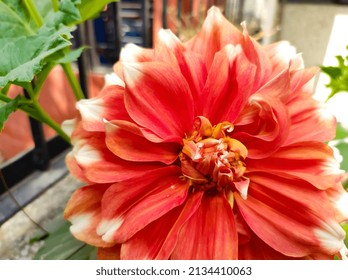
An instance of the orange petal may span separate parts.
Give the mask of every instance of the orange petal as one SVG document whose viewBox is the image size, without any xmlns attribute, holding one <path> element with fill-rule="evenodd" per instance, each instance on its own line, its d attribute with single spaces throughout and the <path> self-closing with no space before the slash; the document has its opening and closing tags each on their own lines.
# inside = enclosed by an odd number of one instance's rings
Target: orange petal
<svg viewBox="0 0 348 280">
<path fill-rule="evenodd" d="M 160 218 L 156 220 L 137 233 L 132 238 L 122 245 L 121 256 L 122 259 L 169 259 L 171 254 L 174 249 L 177 242 L 180 230 L 185 222 L 189 219 L 199 206 L 203 192 L 196 192 L 189 196 L 185 204 L 175 208 Z"/>
<path fill-rule="evenodd" d="M 102 204 L 103 212 L 103 219 L 97 230 L 101 236 L 106 240 L 113 240 L 118 243 L 124 242 L 140 230 L 150 223 L 184 202 L 186 198 L 189 185 L 189 182 L 178 177 L 178 167 L 173 166 L 161 169 L 157 172 L 152 172 L 136 178 L 113 185 L 104 196 Z M 131 189 L 129 186 L 133 186 Z"/>
<path fill-rule="evenodd" d="M 154 143 L 146 139 L 138 126 L 133 123 L 125 121 L 113 121 L 111 122 L 105 122 L 106 137 L 105 142 L 110 151 L 119 157 L 125 160 L 139 162 L 149 162 L 158 161 L 167 164 L 171 164 L 176 160 L 181 149 L 181 145 L 177 143 Z"/>
<path fill-rule="evenodd" d="M 317 189 L 305 181 L 293 179 L 284 178 L 264 173 L 249 174 L 250 182 L 247 200 L 242 199 L 238 193 L 235 193 L 236 203 L 241 214 L 246 222 L 256 235 L 275 250 L 285 255 L 292 257 L 302 257 L 317 253 L 321 254 L 333 255 L 339 252 L 344 246 L 344 232 L 335 219 L 333 209 L 327 199 L 325 192 Z"/>
<path fill-rule="evenodd" d="M 208 74 L 207 80 L 202 94 L 203 116 L 207 117 L 213 125 L 223 121 L 229 121 L 233 123 L 236 118 L 246 104 L 251 93 L 251 88 L 254 81 L 250 77 L 255 75 L 255 66 L 248 61 L 240 46 L 234 47 L 232 45 L 228 45 L 215 55 L 215 56 Z"/>
<path fill-rule="evenodd" d="M 145 127 L 163 139 L 170 137 L 177 137 L 177 141 L 180 142 L 187 132 L 191 130 L 194 117 L 193 101 L 188 84 L 181 74 L 173 69 L 170 65 L 164 63 L 152 62 L 151 63 L 129 64 L 125 67 L 124 72 L 126 83 L 125 103 L 128 112 L 134 121 L 140 126 Z"/>
<path fill-rule="evenodd" d="M 302 142 L 280 148 L 279 150 L 267 158 L 258 160 L 256 159 L 246 159 L 247 172 L 262 171 L 269 173 L 276 173 L 293 176 L 307 181 L 319 189 L 327 189 L 335 185 L 340 183 L 341 178 L 340 174 L 339 165 L 333 157 L 333 153 L 330 147 L 323 143 L 317 142 Z"/>
<path fill-rule="evenodd" d="M 223 195 L 217 194 L 208 194 L 208 193 L 203 196 L 200 206 L 190 219 L 185 223 L 180 232 L 178 242 L 170 258 L 175 259 L 238 259 L 238 243 L 237 230 L 234 216 L 231 207 Z"/>
<path fill-rule="evenodd" d="M 109 187 L 109 185 L 90 185 L 81 188 L 74 192 L 74 193 L 69 200 L 64 213 L 64 218 L 70 221 L 73 224 L 70 228 L 71 233 L 78 239 L 83 241 L 94 246 L 102 246 L 104 247 L 113 246 L 113 243 L 105 242 L 96 232 L 96 228 L 99 223 L 101 219 L 101 200 L 104 193 Z"/>
<path fill-rule="evenodd" d="M 84 129 L 88 131 L 104 131 L 104 124 L 103 119 L 112 120 L 116 119 L 123 120 L 131 120 L 125 108 L 123 99 L 124 97 L 124 88 L 117 86 L 112 85 L 105 88 L 100 92 L 98 96 L 88 99 L 84 99 L 77 102 L 76 106 L 79 111 L 81 115 L 82 123 Z"/>
</svg>

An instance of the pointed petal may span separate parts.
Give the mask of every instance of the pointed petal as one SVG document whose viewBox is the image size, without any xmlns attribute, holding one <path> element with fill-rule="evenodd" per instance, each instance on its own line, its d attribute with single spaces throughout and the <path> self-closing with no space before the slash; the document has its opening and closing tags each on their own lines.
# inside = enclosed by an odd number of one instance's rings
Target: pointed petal
<svg viewBox="0 0 348 280">
<path fill-rule="evenodd" d="M 158 161 L 167 164 L 173 163 L 177 158 L 182 147 L 177 143 L 154 143 L 146 139 L 138 126 L 133 123 L 125 121 L 114 121 L 110 122 L 105 122 L 106 138 L 106 144 L 110 151 L 122 159 L 130 161 L 143 162 L 149 162 Z"/>
<path fill-rule="evenodd" d="M 251 88 L 253 81 L 249 78 L 255 74 L 255 66 L 248 61 L 240 46 L 234 47 L 232 45 L 228 45 L 215 55 L 215 56 L 208 74 L 207 80 L 202 94 L 203 115 L 209 119 L 213 125 L 226 120 L 233 123 L 234 121 L 246 104 L 251 93 Z"/>
<path fill-rule="evenodd" d="M 78 239 L 94 246 L 102 246 L 106 247 L 113 246 L 113 243 L 103 241 L 101 237 L 96 233 L 96 228 L 101 218 L 101 200 L 104 193 L 109 187 L 109 185 L 90 185 L 81 188 L 74 192 L 74 193 L 69 200 L 64 212 L 64 218 L 70 221 L 73 224 L 70 228 L 71 233 Z"/>
<path fill-rule="evenodd" d="M 205 65 L 201 58 L 199 58 L 197 54 L 186 49 L 186 48 L 177 37 L 173 34 L 171 30 L 164 30 L 160 30 L 157 43 L 155 47 L 155 55 L 157 60 L 162 61 L 171 65 L 181 72 L 183 76 L 186 80 L 190 88 L 193 98 L 195 107 L 196 115 L 201 115 L 201 93 L 205 83 L 207 76 L 207 70 Z"/>
<path fill-rule="evenodd" d="M 258 171 L 264 171 L 270 173 L 274 173 L 287 174 L 307 181 L 319 189 L 327 189 L 341 183 L 340 182 L 342 173 L 339 168 L 339 165 L 333 157 L 333 153 L 330 147 L 323 143 L 317 142 L 302 142 L 283 147 L 269 157 L 260 160 L 254 159 L 246 159 L 247 172 Z"/>
<path fill-rule="evenodd" d="M 79 111 L 81 115 L 82 123 L 84 129 L 88 131 L 104 131 L 104 126 L 103 119 L 112 120 L 116 119 L 121 120 L 131 120 L 125 108 L 123 99 L 124 97 L 124 88 L 117 86 L 108 86 L 101 91 L 98 96 L 88 99 L 84 99 L 77 102 L 76 106 Z"/>
<path fill-rule="evenodd" d="M 172 254 L 172 259 L 238 259 L 238 241 L 236 224 L 231 207 L 223 195 L 218 194 L 214 195 L 205 194 L 202 199 L 201 205 L 188 221 L 185 223 L 180 232 L 178 242 Z"/>
<path fill-rule="evenodd" d="M 256 66 L 256 70 L 253 79 L 253 86 L 252 91 L 255 92 L 270 79 L 272 71 L 272 65 L 270 60 L 267 54 L 262 46 L 254 39 L 249 35 L 247 31 L 245 21 L 240 25 L 242 25 L 243 31 L 243 41 L 242 45 L 243 49 L 251 63 L 252 63 Z"/>
<path fill-rule="evenodd" d="M 175 208 L 160 218 L 150 224 L 136 234 L 122 246 L 121 255 L 122 259 L 169 259 L 171 254 L 175 247 L 180 230 L 185 222 L 189 219 L 199 206 L 203 192 L 196 192 L 189 196 L 185 204 Z"/>
<path fill-rule="evenodd" d="M 293 179 L 284 178 L 263 173 L 257 173 L 248 175 L 251 181 L 249 188 L 247 200 L 242 199 L 238 193 L 235 193 L 236 204 L 244 219 L 256 235 L 275 250 L 285 255 L 293 257 L 302 257 L 316 253 L 320 253 L 334 255 L 344 246 L 343 240 L 345 235 L 343 230 L 335 220 L 333 209 L 327 199 L 325 192 L 316 189 L 306 181 Z"/>
<path fill-rule="evenodd" d="M 180 142 L 185 133 L 191 130 L 194 117 L 193 114 L 193 100 L 187 83 L 181 74 L 173 69 L 167 64 L 156 62 L 127 65 L 124 70 L 125 79 L 127 85 L 125 97 L 126 108 L 133 120 L 141 126 L 148 128 L 160 137 L 164 139 L 168 137 L 177 137 L 177 141 Z"/>
<path fill-rule="evenodd" d="M 208 69 L 209 69 L 214 59 L 215 53 L 219 51 L 228 44 L 236 45 L 243 41 L 243 37 L 242 33 L 225 18 L 217 7 L 213 7 L 209 9 L 209 10 L 206 18 L 199 33 L 188 42 L 186 44 L 187 48 L 197 53 L 201 54 L 206 64 Z"/>
</svg>

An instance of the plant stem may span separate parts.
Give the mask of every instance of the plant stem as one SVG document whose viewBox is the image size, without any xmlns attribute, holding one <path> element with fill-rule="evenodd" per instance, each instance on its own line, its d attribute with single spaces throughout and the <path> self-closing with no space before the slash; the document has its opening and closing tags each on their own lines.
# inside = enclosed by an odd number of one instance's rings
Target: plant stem
<svg viewBox="0 0 348 280">
<path fill-rule="evenodd" d="M 43 20 L 40 14 L 36 8 L 32 0 L 25 0 L 23 1 L 30 15 L 33 19 L 37 27 L 41 27 L 43 24 Z"/>
<path fill-rule="evenodd" d="M 59 0 L 51 0 L 52 6 L 55 12 L 57 12 L 59 8 Z"/>
<path fill-rule="evenodd" d="M 36 101 L 33 102 L 33 103 L 36 109 L 40 116 L 40 119 L 46 124 L 56 131 L 57 134 L 64 140 L 68 143 L 70 143 L 70 139 L 68 135 L 63 131 L 59 124 L 52 119 L 43 109 L 40 104 Z"/>
<path fill-rule="evenodd" d="M 76 77 L 73 71 L 71 63 L 63 63 L 60 65 L 62 65 L 64 72 L 74 93 L 76 100 L 80 100 L 85 98 L 84 94 Z"/>
<path fill-rule="evenodd" d="M 59 124 L 52 119 L 41 106 L 38 100 L 38 97 L 33 89 L 31 84 L 29 82 L 29 84 L 26 88 L 32 102 L 33 107 L 34 106 L 37 113 L 40 121 L 46 124 L 56 131 L 57 134 L 63 139 L 67 142 L 70 143 L 70 139 L 66 134 L 61 128 Z"/>
</svg>

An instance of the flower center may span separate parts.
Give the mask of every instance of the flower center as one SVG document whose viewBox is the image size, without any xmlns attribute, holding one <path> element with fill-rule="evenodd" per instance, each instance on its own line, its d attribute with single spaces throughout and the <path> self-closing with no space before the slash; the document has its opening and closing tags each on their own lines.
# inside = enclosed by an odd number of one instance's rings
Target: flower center
<svg viewBox="0 0 348 280">
<path fill-rule="evenodd" d="M 181 161 L 181 167 L 183 175 L 191 181 L 194 190 L 207 190 L 214 189 L 218 191 L 232 192 L 236 189 L 240 192 L 243 198 L 246 199 L 248 184 L 249 186 L 249 179 L 243 176 L 246 169 L 244 161 L 248 152 L 246 147 L 239 141 L 230 136 L 234 128 L 233 124 L 226 121 L 213 126 L 207 118 L 200 116 L 194 120 L 194 128 L 192 134 L 183 140 L 184 145 L 179 157 Z"/>
</svg>

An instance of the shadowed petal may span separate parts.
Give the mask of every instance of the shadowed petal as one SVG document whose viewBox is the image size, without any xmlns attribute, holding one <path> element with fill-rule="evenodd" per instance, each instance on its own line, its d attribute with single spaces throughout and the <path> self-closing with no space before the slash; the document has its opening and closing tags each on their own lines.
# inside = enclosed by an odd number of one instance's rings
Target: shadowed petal
<svg viewBox="0 0 348 280">
<path fill-rule="evenodd" d="M 232 209 L 223 195 L 213 195 L 205 194 L 199 207 L 189 220 L 185 223 L 180 232 L 178 242 L 172 254 L 172 259 L 238 259 L 238 241 L 236 225 Z"/>
</svg>

